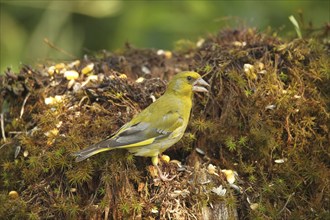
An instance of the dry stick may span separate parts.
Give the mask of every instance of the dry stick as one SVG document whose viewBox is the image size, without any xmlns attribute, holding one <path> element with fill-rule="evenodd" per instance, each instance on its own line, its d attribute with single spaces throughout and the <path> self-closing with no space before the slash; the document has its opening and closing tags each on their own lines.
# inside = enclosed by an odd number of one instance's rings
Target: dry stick
<svg viewBox="0 0 330 220">
<path fill-rule="evenodd" d="M 278 213 L 277 215 L 279 216 L 284 210 L 288 204 L 291 198 L 291 197 L 295 195 L 295 193 L 291 193 L 293 194 L 290 194 L 286 202 L 283 207 Z"/>
<path fill-rule="evenodd" d="M 29 98 L 30 94 L 31 93 L 28 93 L 23 102 L 20 113 L 20 117 L 21 119 L 24 113 L 24 107 L 26 103 L 28 98 Z"/>
<path fill-rule="evenodd" d="M 5 143 L 6 141 L 6 139 L 4 125 L 4 116 L 2 112 L 0 115 L 1 130 L 2 136 Z"/>
<path fill-rule="evenodd" d="M 289 116 L 291 115 L 287 115 L 285 119 L 285 128 L 288 134 L 287 141 L 288 144 L 291 144 L 292 138 L 293 138 L 290 131 L 289 122 Z"/>
<path fill-rule="evenodd" d="M 6 143 L 2 145 L 1 144 L 0 149 L 1 149 L 5 146 L 9 144 L 10 143 Z"/>
</svg>

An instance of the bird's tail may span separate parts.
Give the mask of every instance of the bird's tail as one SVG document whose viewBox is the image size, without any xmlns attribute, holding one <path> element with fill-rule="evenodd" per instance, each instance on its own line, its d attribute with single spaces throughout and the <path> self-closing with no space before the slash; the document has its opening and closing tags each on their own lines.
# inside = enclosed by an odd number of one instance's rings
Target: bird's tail
<svg viewBox="0 0 330 220">
<path fill-rule="evenodd" d="M 101 152 L 112 150 L 114 148 L 109 147 L 108 144 L 108 140 L 104 140 L 100 142 L 99 142 L 88 147 L 77 152 L 73 153 L 73 157 L 74 155 L 76 157 L 75 161 L 78 162 L 79 162 L 88 158 L 92 156 Z"/>
</svg>

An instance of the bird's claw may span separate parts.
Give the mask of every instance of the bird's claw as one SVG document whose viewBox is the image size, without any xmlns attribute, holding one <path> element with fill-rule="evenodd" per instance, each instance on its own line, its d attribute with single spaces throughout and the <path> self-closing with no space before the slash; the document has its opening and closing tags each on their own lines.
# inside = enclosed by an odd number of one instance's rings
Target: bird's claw
<svg viewBox="0 0 330 220">
<path fill-rule="evenodd" d="M 165 174 L 159 174 L 159 178 L 163 181 L 165 182 L 168 181 L 172 181 L 177 175 L 172 176 L 171 178 L 168 178 L 169 175 L 167 174 L 163 175 Z"/>
<path fill-rule="evenodd" d="M 167 181 L 171 181 L 178 175 L 175 175 L 170 178 L 168 176 L 170 175 L 165 173 L 163 174 L 158 165 L 156 166 L 158 173 L 159 179 L 165 182 Z"/>
</svg>

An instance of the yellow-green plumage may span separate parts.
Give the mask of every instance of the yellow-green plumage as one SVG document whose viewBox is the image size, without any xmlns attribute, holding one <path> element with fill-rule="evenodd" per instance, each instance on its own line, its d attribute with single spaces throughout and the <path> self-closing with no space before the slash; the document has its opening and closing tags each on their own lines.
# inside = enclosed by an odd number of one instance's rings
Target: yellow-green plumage
<svg viewBox="0 0 330 220">
<path fill-rule="evenodd" d="M 161 97 L 137 115 L 134 118 L 119 129 L 116 134 L 109 138 L 95 144 L 74 154 L 78 162 L 98 153 L 105 151 L 124 148 L 128 150 L 132 153 L 137 156 L 152 157 L 154 165 L 157 165 L 157 159 L 158 155 L 173 145 L 181 139 L 184 133 L 188 123 L 192 106 L 193 90 L 203 92 L 207 91 L 204 87 L 200 87 L 199 85 L 208 86 L 208 85 L 197 72 L 183 72 L 174 76 L 170 82 L 166 91 Z"/>
</svg>

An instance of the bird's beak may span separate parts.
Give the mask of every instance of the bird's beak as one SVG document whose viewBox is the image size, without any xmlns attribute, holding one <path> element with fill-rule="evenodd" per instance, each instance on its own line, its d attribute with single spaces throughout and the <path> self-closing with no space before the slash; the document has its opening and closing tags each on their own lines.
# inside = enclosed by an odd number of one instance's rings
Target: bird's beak
<svg viewBox="0 0 330 220">
<path fill-rule="evenodd" d="M 209 85 L 206 81 L 201 78 L 197 79 L 193 84 L 193 91 L 200 92 L 208 92 L 208 90 L 202 86 L 209 87 Z"/>
</svg>

